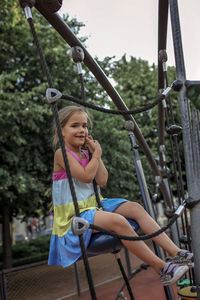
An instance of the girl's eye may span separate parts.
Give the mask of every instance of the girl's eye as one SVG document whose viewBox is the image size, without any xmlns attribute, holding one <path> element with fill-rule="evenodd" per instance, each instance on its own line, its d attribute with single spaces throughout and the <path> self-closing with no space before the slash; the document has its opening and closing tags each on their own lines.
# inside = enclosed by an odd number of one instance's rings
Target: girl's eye
<svg viewBox="0 0 200 300">
<path fill-rule="evenodd" d="M 87 129 L 88 127 L 87 123 L 86 125 L 82 126 Z"/>
</svg>

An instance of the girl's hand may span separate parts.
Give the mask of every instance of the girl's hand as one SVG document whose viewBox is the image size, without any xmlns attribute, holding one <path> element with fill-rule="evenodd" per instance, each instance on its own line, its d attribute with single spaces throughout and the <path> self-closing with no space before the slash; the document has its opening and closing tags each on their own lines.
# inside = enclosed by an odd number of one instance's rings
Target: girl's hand
<svg viewBox="0 0 200 300">
<path fill-rule="evenodd" d="M 97 155 L 100 159 L 102 152 L 102 150 L 100 145 L 98 141 L 97 140 L 93 140 L 92 136 L 88 136 L 87 138 L 86 136 L 86 140 L 85 147 L 89 149 L 88 150 L 93 154 L 95 153 L 95 155 Z"/>
</svg>

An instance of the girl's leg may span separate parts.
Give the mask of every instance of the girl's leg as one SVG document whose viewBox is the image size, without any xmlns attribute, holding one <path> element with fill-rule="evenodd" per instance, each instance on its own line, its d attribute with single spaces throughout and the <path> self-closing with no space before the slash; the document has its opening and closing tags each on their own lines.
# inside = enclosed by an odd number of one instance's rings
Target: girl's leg
<svg viewBox="0 0 200 300">
<path fill-rule="evenodd" d="M 130 225 L 128 221 L 121 215 L 116 213 L 111 213 L 103 211 L 98 211 L 95 213 L 94 220 L 94 224 L 122 235 L 133 236 L 137 236 L 136 232 L 133 229 Z M 164 266 L 165 262 L 155 255 L 146 244 L 142 241 L 130 241 L 122 240 L 122 242 L 129 250 L 130 251 L 143 261 L 149 265 L 159 274 L 161 270 Z"/>
<path fill-rule="evenodd" d="M 139 225 L 142 230 L 145 234 L 149 234 L 159 230 L 160 228 L 159 226 L 153 219 L 144 209 L 141 205 L 135 202 L 127 201 L 129 202 L 122 203 L 114 212 L 122 215 L 128 218 L 131 218 L 135 220 Z M 171 256 L 176 256 L 176 255 L 180 250 L 164 232 L 156 237 L 153 238 L 154 241 L 166 251 Z"/>
</svg>

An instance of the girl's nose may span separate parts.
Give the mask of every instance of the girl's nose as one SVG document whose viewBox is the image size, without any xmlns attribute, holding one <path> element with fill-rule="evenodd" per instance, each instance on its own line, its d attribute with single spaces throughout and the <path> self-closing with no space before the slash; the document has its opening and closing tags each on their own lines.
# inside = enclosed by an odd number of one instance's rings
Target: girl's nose
<svg viewBox="0 0 200 300">
<path fill-rule="evenodd" d="M 86 131 L 85 130 L 85 129 L 82 125 L 80 128 L 81 133 L 82 132 Z"/>
</svg>

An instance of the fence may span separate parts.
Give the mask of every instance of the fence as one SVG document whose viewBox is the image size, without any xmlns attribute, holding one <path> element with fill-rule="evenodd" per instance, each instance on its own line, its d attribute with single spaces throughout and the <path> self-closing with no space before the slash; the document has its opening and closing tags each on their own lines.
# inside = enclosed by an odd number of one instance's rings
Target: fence
<svg viewBox="0 0 200 300">
<path fill-rule="evenodd" d="M 47 300 L 53 300 L 70 299 L 72 296 L 77 294 L 77 286 L 74 265 L 67 268 L 63 268 L 59 266 L 48 266 L 46 261 L 41 262 L 5 270 L 0 273 L 0 286 L 1 300 L 34 300 L 38 299 Z M 121 274 L 113 254 L 106 254 L 91 258 L 90 259 L 90 265 L 95 285 L 103 284 L 109 281 L 121 278 Z M 85 274 L 84 266 L 82 261 L 78 261 L 77 266 L 80 282 L 80 290 L 82 291 L 88 289 L 88 286 Z M 141 263 L 135 257 L 132 259 L 131 267 L 134 268 Z M 122 261 L 125 263 L 124 253 L 122 253 Z M 121 280 L 122 284 L 123 280 Z"/>
</svg>

